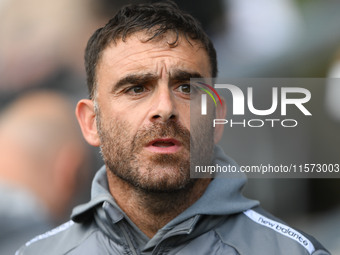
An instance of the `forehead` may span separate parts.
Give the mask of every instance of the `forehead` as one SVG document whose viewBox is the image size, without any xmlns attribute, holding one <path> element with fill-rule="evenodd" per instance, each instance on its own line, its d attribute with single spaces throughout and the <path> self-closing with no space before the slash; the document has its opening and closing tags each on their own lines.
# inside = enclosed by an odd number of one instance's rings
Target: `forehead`
<svg viewBox="0 0 340 255">
<path fill-rule="evenodd" d="M 172 33 L 168 33 L 161 37 L 154 40 L 146 41 L 148 37 L 145 33 L 139 32 L 127 37 L 125 41 L 119 40 L 115 43 L 111 43 L 107 48 L 103 50 L 102 54 L 97 67 L 97 81 L 101 80 L 103 75 L 110 73 L 111 79 L 113 76 L 118 77 L 130 73 L 147 72 L 161 74 L 171 74 L 171 71 L 181 69 L 187 71 L 200 73 L 204 77 L 211 77 L 211 69 L 208 55 L 201 43 L 193 40 L 187 40 L 184 36 L 179 36 L 175 46 L 169 45 L 176 40 L 176 35 Z"/>
</svg>

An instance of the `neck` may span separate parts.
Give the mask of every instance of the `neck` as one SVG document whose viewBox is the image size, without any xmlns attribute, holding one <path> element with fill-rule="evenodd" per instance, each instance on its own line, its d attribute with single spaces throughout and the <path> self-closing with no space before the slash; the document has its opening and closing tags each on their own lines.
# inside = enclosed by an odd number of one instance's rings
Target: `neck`
<svg viewBox="0 0 340 255">
<path fill-rule="evenodd" d="M 167 193 L 163 192 L 155 193 L 157 192 L 148 192 L 135 187 L 126 182 L 115 175 L 111 171 L 107 170 L 108 179 L 110 192 L 119 206 L 144 234 L 151 238 L 155 235 L 157 231 L 194 203 L 201 197 L 212 179 L 197 179 L 188 187 L 182 190 Z"/>
</svg>

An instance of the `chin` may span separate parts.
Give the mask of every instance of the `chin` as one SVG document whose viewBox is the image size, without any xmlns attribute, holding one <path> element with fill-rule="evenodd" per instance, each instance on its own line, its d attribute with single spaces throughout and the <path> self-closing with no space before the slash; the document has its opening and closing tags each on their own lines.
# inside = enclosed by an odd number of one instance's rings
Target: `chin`
<svg viewBox="0 0 340 255">
<path fill-rule="evenodd" d="M 190 179 L 190 175 L 189 168 L 186 172 L 181 169 L 168 166 L 163 167 L 159 166 L 152 169 L 152 171 L 142 171 L 140 174 L 140 178 L 134 182 L 134 186 L 136 186 L 145 191 L 152 192 L 157 192 L 166 193 L 180 191 L 185 189 L 193 183 L 194 179 Z"/>
</svg>

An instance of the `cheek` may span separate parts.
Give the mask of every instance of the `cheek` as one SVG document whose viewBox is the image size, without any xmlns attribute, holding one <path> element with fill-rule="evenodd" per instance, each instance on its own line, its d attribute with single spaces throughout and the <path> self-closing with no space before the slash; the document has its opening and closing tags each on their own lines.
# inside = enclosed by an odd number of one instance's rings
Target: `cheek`
<svg viewBox="0 0 340 255">
<path fill-rule="evenodd" d="M 189 104 L 183 104 L 178 107 L 179 109 L 179 120 L 181 124 L 189 130 L 190 130 L 191 117 L 190 106 Z"/>
<path fill-rule="evenodd" d="M 107 116 L 107 121 L 113 123 L 111 124 L 121 130 L 124 129 L 129 132 L 129 137 L 134 135 L 143 125 L 143 123 L 145 112 L 138 110 L 132 110 L 128 108 L 120 110 L 112 110 L 112 114 L 108 115 Z"/>
</svg>

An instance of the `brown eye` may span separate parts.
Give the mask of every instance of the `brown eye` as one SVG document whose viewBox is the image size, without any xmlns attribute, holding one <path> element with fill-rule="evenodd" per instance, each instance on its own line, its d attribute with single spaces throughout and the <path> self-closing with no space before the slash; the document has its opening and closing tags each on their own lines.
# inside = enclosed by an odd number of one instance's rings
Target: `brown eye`
<svg viewBox="0 0 340 255">
<path fill-rule="evenodd" d="M 146 89 L 142 86 L 135 86 L 133 87 L 128 89 L 127 92 L 131 94 L 140 94 L 144 92 L 145 90 Z"/>
<path fill-rule="evenodd" d="M 182 84 L 184 85 L 180 85 L 178 88 L 179 91 L 185 94 L 190 94 L 191 92 L 191 88 L 189 84 Z"/>
</svg>

